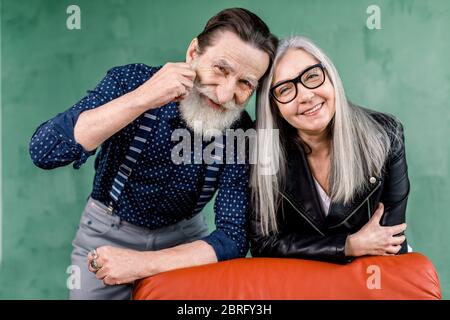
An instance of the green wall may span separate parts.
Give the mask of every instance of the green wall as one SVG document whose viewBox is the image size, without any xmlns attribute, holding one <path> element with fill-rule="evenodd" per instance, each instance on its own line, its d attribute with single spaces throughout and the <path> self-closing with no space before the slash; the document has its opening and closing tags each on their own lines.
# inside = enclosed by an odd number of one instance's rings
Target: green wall
<svg viewBox="0 0 450 320">
<path fill-rule="evenodd" d="M 2 214 L 2 260 L 0 268 L 0 299 L 63 299 L 67 297 L 65 272 L 70 263 L 71 244 L 84 203 L 90 191 L 93 177 L 93 157 L 77 172 L 71 166 L 44 172 L 33 165 L 28 154 L 28 142 L 36 127 L 43 121 L 68 108 L 94 86 L 112 66 L 138 62 L 154 65 L 183 60 L 188 43 L 201 30 L 208 18 L 223 8 L 237 6 L 245 7 L 259 14 L 279 36 L 302 34 L 311 37 L 331 56 L 341 74 L 349 97 L 355 102 L 377 110 L 389 112 L 401 119 L 405 127 L 411 189 L 407 215 L 409 243 L 418 251 L 428 256 L 437 267 L 445 299 L 450 297 L 450 211 L 450 138 L 450 108 L 449 104 L 450 82 L 449 42 L 450 18 L 450 2 L 446 0 L 360 0 L 224 1 L 76 0 L 2 0 L 1 5 L 1 64 Z M 67 30 L 66 25 L 66 9 L 72 3 L 81 7 L 81 30 Z M 366 27 L 367 7 L 374 4 L 381 8 L 381 30 L 370 30 Z M 211 223 L 212 212 L 210 203 L 206 211 Z M 254 113 L 253 101 L 248 108 Z"/>
</svg>

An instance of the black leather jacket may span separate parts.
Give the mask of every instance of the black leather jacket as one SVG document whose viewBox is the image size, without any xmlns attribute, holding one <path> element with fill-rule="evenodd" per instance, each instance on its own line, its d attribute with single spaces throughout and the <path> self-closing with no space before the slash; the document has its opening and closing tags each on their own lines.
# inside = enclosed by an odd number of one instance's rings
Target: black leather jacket
<svg viewBox="0 0 450 320">
<path fill-rule="evenodd" d="M 369 189 L 355 197 L 354 201 L 346 205 L 339 203 L 331 203 L 329 213 L 325 216 L 320 203 L 320 199 L 304 151 L 297 146 L 287 147 L 287 177 L 286 186 L 281 195 L 281 204 L 278 210 L 279 232 L 265 237 L 260 230 L 258 217 L 254 212 L 250 214 L 249 235 L 252 256 L 302 258 L 342 263 L 351 262 L 351 258 L 345 256 L 345 244 L 347 236 L 360 230 L 368 221 L 373 214 L 379 202 L 384 203 L 385 211 L 380 224 L 387 227 L 405 222 L 405 214 L 409 189 L 409 183 L 405 153 L 403 131 L 402 125 L 391 117 L 385 114 L 373 112 L 372 117 L 390 131 L 397 130 L 399 139 L 394 139 L 391 133 L 391 151 L 384 166 L 383 175 L 376 177 L 368 177 L 370 184 Z M 405 240 L 399 253 L 407 253 L 407 244 Z"/>
</svg>

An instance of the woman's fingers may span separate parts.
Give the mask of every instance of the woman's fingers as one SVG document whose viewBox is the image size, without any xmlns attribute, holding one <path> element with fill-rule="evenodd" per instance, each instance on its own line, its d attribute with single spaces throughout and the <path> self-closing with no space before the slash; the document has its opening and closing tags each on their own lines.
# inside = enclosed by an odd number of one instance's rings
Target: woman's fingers
<svg viewBox="0 0 450 320">
<path fill-rule="evenodd" d="M 394 246 L 390 246 L 386 249 L 386 253 L 389 254 L 393 255 L 397 254 L 400 250 L 401 249 L 401 245 L 392 245 Z"/>
<path fill-rule="evenodd" d="M 394 245 L 401 245 L 406 239 L 407 238 L 403 235 L 401 236 L 396 236 L 392 237 L 391 243 L 389 244 Z"/>
<path fill-rule="evenodd" d="M 392 235 L 396 235 L 401 233 L 405 231 L 407 227 L 407 224 L 405 223 L 403 223 L 401 224 L 389 227 L 383 227 Z"/>
<path fill-rule="evenodd" d="M 383 203 L 380 202 L 378 206 L 378 207 L 374 213 L 374 214 L 370 220 L 378 225 L 379 225 L 380 222 L 384 212 L 384 207 Z"/>
</svg>

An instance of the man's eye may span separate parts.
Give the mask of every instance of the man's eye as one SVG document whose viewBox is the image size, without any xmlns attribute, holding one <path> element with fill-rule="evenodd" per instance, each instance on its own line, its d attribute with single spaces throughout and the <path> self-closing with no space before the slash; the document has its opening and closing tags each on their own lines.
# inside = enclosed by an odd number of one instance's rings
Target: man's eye
<svg viewBox="0 0 450 320">
<path fill-rule="evenodd" d="M 227 72 L 227 71 L 224 67 L 217 65 L 215 67 L 217 71 L 219 71 L 221 73 L 226 74 Z"/>
<path fill-rule="evenodd" d="M 245 86 L 251 90 L 253 90 L 253 86 L 251 82 L 250 84 L 250 82 L 246 80 L 242 80 L 242 82 Z"/>
</svg>

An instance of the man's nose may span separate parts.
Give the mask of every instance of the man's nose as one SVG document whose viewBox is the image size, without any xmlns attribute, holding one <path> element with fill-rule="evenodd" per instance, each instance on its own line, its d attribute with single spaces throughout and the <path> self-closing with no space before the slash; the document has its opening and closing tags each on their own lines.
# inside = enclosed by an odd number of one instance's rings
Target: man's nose
<svg viewBox="0 0 450 320">
<path fill-rule="evenodd" d="M 217 90 L 216 90 L 218 102 L 220 104 L 224 104 L 234 99 L 236 86 L 235 85 L 232 81 L 225 81 L 217 86 Z"/>
</svg>

